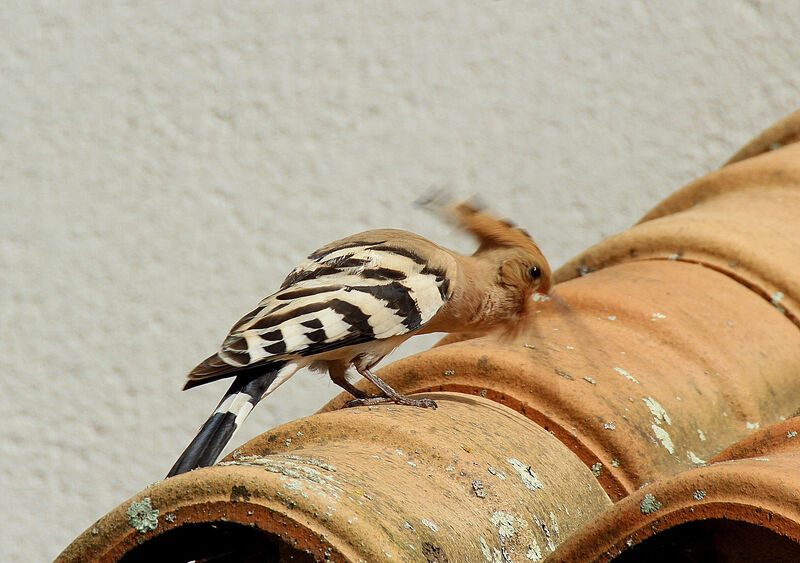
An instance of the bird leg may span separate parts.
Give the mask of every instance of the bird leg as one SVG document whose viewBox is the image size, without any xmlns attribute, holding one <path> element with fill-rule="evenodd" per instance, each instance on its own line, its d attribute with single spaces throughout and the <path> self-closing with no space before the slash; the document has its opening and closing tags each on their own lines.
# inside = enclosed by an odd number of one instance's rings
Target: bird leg
<svg viewBox="0 0 800 563">
<path fill-rule="evenodd" d="M 360 396 L 347 389 L 357 398 L 347 402 L 343 407 L 364 406 L 368 406 L 385 403 L 393 403 L 402 405 L 437 409 L 437 404 L 433 400 L 425 398 L 416 399 L 400 394 L 368 369 L 356 367 L 358 373 L 379 388 L 384 396 Z M 364 395 L 363 391 L 354 388 L 359 394 Z"/>
<path fill-rule="evenodd" d="M 344 364 L 340 362 L 329 362 L 328 367 L 329 376 L 333 382 L 358 399 L 366 399 L 369 397 L 367 393 L 359 389 L 349 382 L 345 376 L 346 368 Z"/>
</svg>

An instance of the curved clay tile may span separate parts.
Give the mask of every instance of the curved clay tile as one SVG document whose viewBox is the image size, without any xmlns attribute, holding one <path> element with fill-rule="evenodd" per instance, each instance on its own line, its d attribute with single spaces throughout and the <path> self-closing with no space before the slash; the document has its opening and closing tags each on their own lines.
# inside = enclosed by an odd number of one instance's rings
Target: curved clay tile
<svg viewBox="0 0 800 563">
<path fill-rule="evenodd" d="M 746 286 L 768 301 L 775 302 L 795 323 L 800 316 L 797 298 L 800 294 L 800 278 L 797 274 L 797 266 L 800 262 L 800 247 L 796 243 L 800 238 L 800 144 L 796 144 L 727 166 L 692 183 L 677 192 L 649 213 L 643 221 L 628 231 L 607 239 L 578 256 L 556 272 L 556 277 L 562 281 L 590 271 L 625 262 L 649 259 L 675 260 L 701 264 L 714 269 Z"/>
<path fill-rule="evenodd" d="M 441 390 L 480 394 L 515 409 L 554 434 L 592 469 L 611 498 L 620 499 L 645 484 L 698 465 L 760 426 L 770 425 L 795 412 L 800 391 L 800 380 L 792 366 L 800 365 L 800 331 L 779 310 L 740 284 L 711 269 L 679 261 L 652 260 L 617 265 L 564 283 L 557 287 L 558 299 L 540 303 L 539 313 L 512 343 L 488 337 L 448 344 L 393 363 L 380 372 L 389 384 L 406 392 Z M 325 409 L 338 409 L 349 397 L 340 394 Z"/>
<path fill-rule="evenodd" d="M 129 560 L 152 560 L 167 553 L 190 559 L 236 549 L 234 559 L 270 560 L 270 554 L 301 561 L 420 561 L 539 560 L 587 521 L 612 505 L 588 469 L 547 431 L 507 408 L 479 397 L 456 394 L 433 394 L 440 407 L 436 410 L 384 406 L 341 410 L 290 422 L 254 439 L 217 466 L 194 471 L 157 483 L 118 507 L 91 527 L 60 556 L 60 561 L 115 560 L 125 553 Z"/>
<path fill-rule="evenodd" d="M 799 561 L 800 454 L 793 444 L 796 419 L 781 422 L 796 412 L 800 395 L 800 220 L 800 142 L 765 152 L 799 137 L 798 114 L 763 135 L 732 163 L 686 186 L 650 212 L 640 224 L 587 250 L 555 274 L 561 283 L 511 337 L 447 338 L 441 346 L 387 366 L 380 375 L 400 392 L 449 391 L 437 396 L 439 410 L 391 407 L 337 410 L 349 396 L 338 396 L 316 415 L 284 425 L 254 439 L 223 464 L 172 478 L 152 486 L 101 519 L 65 550 L 60 560 L 149 560 L 167 554 L 199 559 L 234 548 L 238 559 L 316 561 L 537 561 L 550 554 L 557 561 L 603 560 L 620 553 L 632 561 L 664 553 L 669 545 L 684 545 L 690 556 L 709 553 L 735 560 L 732 547 L 755 557 L 759 544 L 770 543 L 767 555 Z"/>
<path fill-rule="evenodd" d="M 757 457 L 779 453 L 800 451 L 800 439 L 798 435 L 800 431 L 800 416 L 795 416 L 786 420 L 768 427 L 752 434 L 740 441 L 733 444 L 712 458 L 708 463 L 713 463 L 738 459 Z"/>
<path fill-rule="evenodd" d="M 773 125 L 752 140 L 727 161 L 726 165 L 750 158 L 769 151 L 779 149 L 786 145 L 800 141 L 800 110 L 798 110 Z"/>
<path fill-rule="evenodd" d="M 552 554 L 547 561 L 607 561 L 613 558 L 621 562 L 660 560 L 665 561 L 800 561 L 800 419 L 793 418 L 755 434 L 727 451 L 742 459 L 717 462 L 705 467 L 684 472 L 641 489 L 618 503 L 569 539 Z"/>
</svg>

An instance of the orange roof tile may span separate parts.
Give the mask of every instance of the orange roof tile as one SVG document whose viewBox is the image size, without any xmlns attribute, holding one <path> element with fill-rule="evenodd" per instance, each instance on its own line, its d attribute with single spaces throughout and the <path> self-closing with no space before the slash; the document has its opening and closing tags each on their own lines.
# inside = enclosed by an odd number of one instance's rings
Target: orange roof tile
<svg viewBox="0 0 800 563">
<path fill-rule="evenodd" d="M 436 392 L 438 411 L 388 406 L 339 410 L 348 397 L 338 396 L 316 415 L 280 426 L 249 442 L 221 464 L 156 483 L 103 518 L 65 549 L 60 561 L 138 559 L 171 553 L 192 559 L 234 548 L 241 557 L 273 557 L 303 561 L 539 561 L 603 561 L 619 555 L 621 561 L 675 555 L 800 560 L 800 418 L 794 418 L 800 393 L 800 131 L 800 111 L 766 131 L 719 170 L 690 184 L 657 206 L 638 225 L 587 250 L 555 273 L 560 283 L 550 300 L 541 300 L 532 319 L 512 339 L 449 337 L 432 350 L 388 365 L 380 375 L 400 392 Z"/>
</svg>

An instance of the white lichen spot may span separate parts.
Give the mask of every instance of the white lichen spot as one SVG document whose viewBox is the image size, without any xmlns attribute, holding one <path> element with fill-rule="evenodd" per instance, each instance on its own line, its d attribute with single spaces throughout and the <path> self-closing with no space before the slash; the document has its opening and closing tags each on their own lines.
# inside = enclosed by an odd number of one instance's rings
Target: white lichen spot
<svg viewBox="0 0 800 563">
<path fill-rule="evenodd" d="M 454 375 L 455 373 L 455 371 L 453 370 L 446 370 L 442 373 L 445 375 Z"/>
<path fill-rule="evenodd" d="M 596 385 L 596 380 L 588 376 L 584 376 L 583 379 L 593 385 Z"/>
<path fill-rule="evenodd" d="M 670 260 L 675 261 L 679 259 L 680 255 L 675 253 L 668 255 L 668 260 Z"/>
<path fill-rule="evenodd" d="M 651 321 L 656 321 L 667 318 L 665 317 L 667 316 L 661 313 L 656 312 L 652 313 Z"/>
<path fill-rule="evenodd" d="M 287 447 L 291 445 L 292 441 L 292 439 L 291 438 L 287 438 L 285 441 L 285 444 Z"/>
<path fill-rule="evenodd" d="M 399 456 L 403 456 L 404 454 L 405 453 L 401 450 L 399 449 L 395 449 L 396 453 Z"/>
<path fill-rule="evenodd" d="M 746 422 L 746 428 L 752 430 L 761 428 L 760 427 L 760 423 L 758 422 Z"/>
<path fill-rule="evenodd" d="M 492 553 L 485 539 L 480 535 L 479 539 L 481 551 L 483 555 L 486 562 L 488 563 L 492 563 L 493 559 L 492 557 Z"/>
<path fill-rule="evenodd" d="M 612 431 L 616 429 L 615 423 L 613 421 L 609 421 L 609 422 L 604 423 L 604 428 L 608 430 L 612 430 Z"/>
<path fill-rule="evenodd" d="M 525 486 L 530 490 L 543 489 L 543 484 L 538 478 L 536 474 L 529 465 L 526 464 L 515 458 L 505 457 L 506 461 L 518 472 Z"/>
<path fill-rule="evenodd" d="M 404 528 L 416 533 L 416 531 L 413 525 L 407 521 L 405 521 L 404 524 Z"/>
<path fill-rule="evenodd" d="M 515 533 L 514 526 L 514 517 L 511 515 L 501 511 L 495 511 L 491 519 L 492 524 L 498 527 L 498 532 L 502 540 L 503 539 L 513 537 Z"/>
<path fill-rule="evenodd" d="M 617 459 L 613 459 L 611 463 L 612 467 L 619 467 L 620 465 L 620 461 Z"/>
<path fill-rule="evenodd" d="M 283 485 L 286 489 L 297 492 L 302 491 L 302 483 L 301 481 L 292 479 L 294 480 L 288 482 Z"/>
<path fill-rule="evenodd" d="M 536 302 L 544 302 L 549 301 L 549 297 L 546 295 L 538 293 L 533 294 L 533 301 Z"/>
<path fill-rule="evenodd" d="M 697 465 L 705 465 L 706 461 L 700 458 L 690 450 L 687 450 L 687 455 L 691 462 Z"/>
<path fill-rule="evenodd" d="M 791 439 L 797 436 L 799 432 L 795 431 L 788 431 L 787 434 L 787 439 Z"/>
<path fill-rule="evenodd" d="M 551 530 L 558 536 L 560 535 L 560 530 L 558 522 L 556 517 L 554 513 L 552 511 L 549 513 L 550 517 Z"/>
<path fill-rule="evenodd" d="M 661 444 L 665 447 L 670 454 L 674 454 L 674 445 L 669 435 L 665 429 L 652 423 L 651 427 L 656 437 L 660 440 Z"/>
<path fill-rule="evenodd" d="M 782 313 L 786 312 L 785 308 L 780 304 L 785 295 L 781 292 L 778 292 L 771 296 L 770 300 L 773 305 Z"/>
<path fill-rule="evenodd" d="M 411 461 L 407 461 L 407 464 L 411 466 L 412 467 L 417 467 L 417 464 Z"/>
<path fill-rule="evenodd" d="M 529 544 L 529 548 L 526 554 L 526 558 L 532 561 L 536 562 L 540 561 L 543 557 L 542 551 L 536 542 L 535 538 L 531 538 L 531 543 Z"/>
<path fill-rule="evenodd" d="M 660 425 L 663 421 L 671 425 L 671 420 L 669 416 L 665 410 L 656 400 L 651 397 L 647 397 L 642 399 L 648 407 L 656 423 Z"/>
<path fill-rule="evenodd" d="M 662 503 L 656 500 L 656 499 L 651 493 L 647 493 L 641 502 L 640 506 L 640 510 L 642 514 L 649 514 L 653 513 L 657 511 L 662 507 Z"/>
<path fill-rule="evenodd" d="M 763 457 L 760 457 L 756 458 L 751 458 L 755 461 L 759 461 L 768 462 L 770 461 L 770 458 Z"/>
<path fill-rule="evenodd" d="M 159 510 L 152 508 L 150 497 L 146 497 L 140 502 L 132 501 L 125 514 L 128 516 L 128 524 L 141 533 L 145 533 L 156 529 L 158 525 L 158 520 Z"/>
<path fill-rule="evenodd" d="M 572 346 L 568 345 L 564 347 L 568 350 L 574 350 L 574 347 Z"/>
<path fill-rule="evenodd" d="M 610 316 L 609 316 L 606 318 L 610 321 L 615 321 L 617 317 L 614 315 Z"/>
<path fill-rule="evenodd" d="M 429 528 L 431 531 L 435 533 L 439 531 L 437 525 L 430 521 L 426 519 L 421 519 L 422 524 Z"/>
<path fill-rule="evenodd" d="M 706 437 L 704 433 L 701 429 L 697 428 L 698 435 L 701 441 L 706 441 Z"/>
<path fill-rule="evenodd" d="M 704 499 L 706 495 L 706 491 L 702 490 L 695 490 L 692 495 L 693 497 L 696 501 L 700 501 Z"/>
<path fill-rule="evenodd" d="M 304 435 L 304 433 L 300 431 L 299 430 L 296 434 L 297 437 L 303 437 Z"/>
<path fill-rule="evenodd" d="M 487 469 L 489 473 L 496 476 L 501 480 L 505 480 L 506 476 L 504 472 L 502 471 L 497 470 L 490 466 Z"/>
<path fill-rule="evenodd" d="M 604 465 L 600 462 L 594 463 L 591 467 L 592 474 L 596 477 L 600 476 L 600 475 L 602 471 L 602 465 Z"/>
<path fill-rule="evenodd" d="M 630 375 L 627 371 L 623 369 L 618 367 L 617 367 L 612 368 L 618 373 L 623 376 L 630 381 L 634 382 L 632 383 L 640 384 L 640 382 L 634 377 Z"/>
<path fill-rule="evenodd" d="M 536 347 L 537 346 L 530 344 L 525 343 L 524 346 L 525 348 L 534 349 L 535 351 Z"/>
<path fill-rule="evenodd" d="M 451 465 L 446 467 L 445 470 L 446 471 L 450 472 L 455 471 L 455 467 Z"/>
<path fill-rule="evenodd" d="M 383 549 L 384 556 L 391 559 L 392 557 L 392 555 L 384 550 Z"/>
</svg>

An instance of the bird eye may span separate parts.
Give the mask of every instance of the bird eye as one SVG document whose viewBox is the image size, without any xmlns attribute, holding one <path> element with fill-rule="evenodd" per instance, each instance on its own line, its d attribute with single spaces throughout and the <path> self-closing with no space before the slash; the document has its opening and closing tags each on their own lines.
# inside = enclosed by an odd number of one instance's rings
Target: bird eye
<svg viewBox="0 0 800 563">
<path fill-rule="evenodd" d="M 540 279 L 541 275 L 541 271 L 539 267 L 537 266 L 532 266 L 529 270 L 529 274 L 530 276 L 534 281 Z"/>
</svg>

